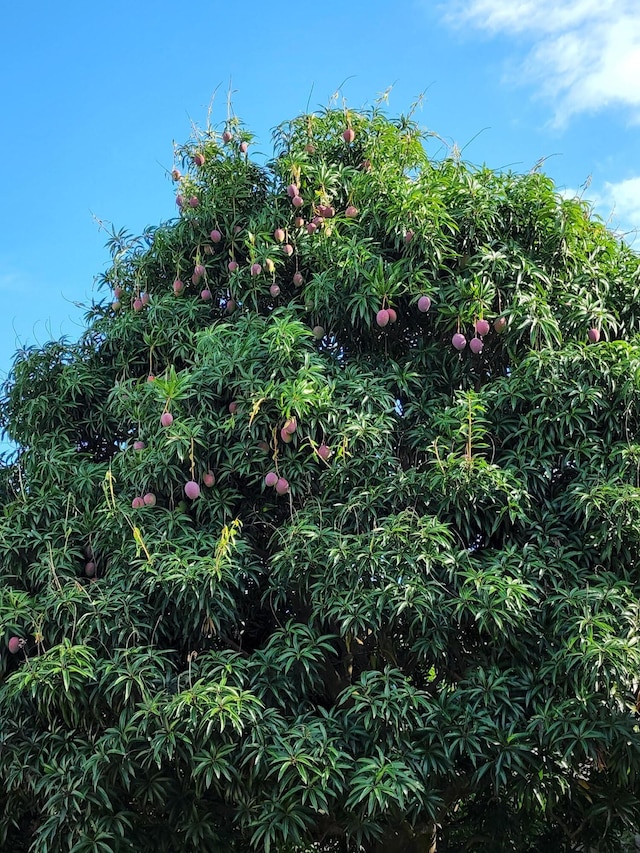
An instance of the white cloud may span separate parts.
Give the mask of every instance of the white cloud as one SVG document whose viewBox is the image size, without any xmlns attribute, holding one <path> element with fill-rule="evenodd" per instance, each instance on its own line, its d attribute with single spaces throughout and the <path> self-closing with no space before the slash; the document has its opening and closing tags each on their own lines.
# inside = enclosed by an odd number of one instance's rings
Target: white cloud
<svg viewBox="0 0 640 853">
<path fill-rule="evenodd" d="M 508 35 L 527 45 L 520 69 L 527 79 L 540 87 L 542 93 L 556 101 L 556 121 L 560 124 L 573 114 L 596 111 L 608 106 L 620 106 L 630 109 L 635 120 L 640 120 L 640 0 L 457 0 L 444 12 L 448 21 L 457 26 L 472 26 L 493 35 Z"/>
<path fill-rule="evenodd" d="M 571 188 L 564 188 L 559 190 L 559 194 L 566 198 L 584 198 L 592 205 L 594 210 L 602 219 L 607 227 L 624 239 L 627 244 L 633 246 L 640 243 L 640 175 L 617 182 L 606 182 L 603 187 L 599 190 L 590 186 L 584 186 L 578 190 Z"/>
<path fill-rule="evenodd" d="M 613 183 L 607 182 L 604 188 L 604 198 L 599 205 L 603 210 L 605 205 L 609 206 L 614 227 L 617 231 L 630 232 L 626 238 L 629 243 L 637 243 L 637 235 L 640 230 L 640 176 Z"/>
</svg>

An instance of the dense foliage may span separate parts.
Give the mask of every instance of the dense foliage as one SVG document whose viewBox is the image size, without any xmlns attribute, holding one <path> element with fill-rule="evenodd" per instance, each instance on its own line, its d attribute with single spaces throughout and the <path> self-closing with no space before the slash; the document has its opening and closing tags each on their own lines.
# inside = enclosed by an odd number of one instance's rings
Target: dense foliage
<svg viewBox="0 0 640 853">
<path fill-rule="evenodd" d="M 586 202 L 562 198 L 539 170 L 522 175 L 469 167 L 454 155 L 428 156 L 430 140 L 410 118 L 332 109 L 284 123 L 275 133 L 275 159 L 263 166 L 250 158 L 251 136 L 237 119 L 199 133 L 177 152 L 178 217 L 135 238 L 114 231 L 109 243 L 114 261 L 101 280 L 108 297 L 92 307 L 79 342 L 59 341 L 19 353 L 0 402 L 0 423 L 17 449 L 0 468 L 0 842 L 2 849 L 40 853 L 231 851 L 517 851 L 620 850 L 623 834 L 639 820 L 640 739 L 635 708 L 640 676 L 640 259 L 592 216 Z"/>
</svg>

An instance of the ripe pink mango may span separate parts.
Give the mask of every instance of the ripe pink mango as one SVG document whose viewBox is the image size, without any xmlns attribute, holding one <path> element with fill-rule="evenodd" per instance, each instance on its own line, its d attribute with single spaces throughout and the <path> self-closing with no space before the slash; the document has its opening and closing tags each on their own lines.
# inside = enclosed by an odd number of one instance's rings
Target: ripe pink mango
<svg viewBox="0 0 640 853">
<path fill-rule="evenodd" d="M 452 338 L 452 344 L 457 351 L 462 351 L 466 346 L 467 342 L 465 336 L 460 333 L 455 333 Z"/>
<path fill-rule="evenodd" d="M 279 296 L 281 291 L 279 286 L 276 284 L 272 284 L 270 287 L 270 295 L 275 298 Z"/>
<path fill-rule="evenodd" d="M 184 284 L 182 280 L 178 279 L 176 279 L 173 283 L 173 290 L 175 294 L 178 294 L 182 292 L 184 288 Z"/>
<path fill-rule="evenodd" d="M 588 330 L 588 338 L 589 342 L 594 343 L 599 342 L 600 338 L 600 332 L 597 328 L 593 327 Z"/>
<path fill-rule="evenodd" d="M 144 507 L 144 501 L 142 497 L 141 496 L 137 496 L 132 500 L 131 505 L 133 509 L 139 509 Z"/>
<path fill-rule="evenodd" d="M 218 243 L 221 241 L 222 237 L 222 233 L 217 229 L 213 229 L 210 233 L 210 237 L 213 243 Z"/>
<path fill-rule="evenodd" d="M 281 477 L 276 481 L 275 487 L 277 494 L 281 496 L 285 494 L 289 491 L 289 484 L 286 479 Z"/>
<path fill-rule="evenodd" d="M 269 487 L 274 487 L 277 483 L 279 479 L 277 473 L 273 471 L 267 473 L 264 479 L 265 485 Z"/>
<path fill-rule="evenodd" d="M 475 354 L 479 354 L 483 349 L 484 345 L 482 340 L 477 337 L 473 337 L 469 342 L 469 347 L 471 351 Z"/>
<path fill-rule="evenodd" d="M 286 191 L 289 197 L 293 199 L 293 198 L 298 196 L 299 195 L 298 186 L 292 183 L 288 185 Z"/>
<path fill-rule="evenodd" d="M 296 272 L 293 277 L 293 284 L 297 287 L 302 286 L 302 285 L 304 281 L 302 274 L 300 272 Z"/>
<path fill-rule="evenodd" d="M 280 436 L 282 441 L 287 444 L 291 442 L 292 440 L 292 434 L 291 434 L 283 427 L 280 431 Z"/>
<path fill-rule="evenodd" d="M 431 304 L 431 299 L 425 295 L 420 297 L 417 304 L 418 310 L 424 313 L 430 310 Z"/>
<path fill-rule="evenodd" d="M 323 443 L 324 444 L 319 445 L 317 452 L 321 459 L 327 461 L 330 456 L 332 452 L 329 446 Z"/>
<path fill-rule="evenodd" d="M 303 198 L 297 195 L 292 198 L 292 203 L 294 207 L 298 208 L 302 207 L 304 203 Z"/>
<path fill-rule="evenodd" d="M 154 493 L 148 491 L 143 497 L 143 502 L 145 506 L 152 507 L 156 505 L 156 497 Z"/>
<path fill-rule="evenodd" d="M 479 336 L 483 337 L 489 333 L 490 329 L 490 325 L 488 321 L 484 319 L 478 319 L 475 324 L 475 330 Z"/>
<path fill-rule="evenodd" d="M 13 636 L 8 640 L 8 646 L 10 653 L 14 654 L 18 653 L 25 643 L 24 639 Z"/>
<path fill-rule="evenodd" d="M 198 498 L 200 494 L 200 488 L 197 482 L 190 480 L 185 485 L 184 490 L 186 495 L 190 500 L 194 500 Z"/>
<path fill-rule="evenodd" d="M 203 479 L 204 485 L 208 487 L 208 488 L 212 487 L 215 483 L 215 476 L 213 472 L 209 470 L 204 474 Z"/>
<path fill-rule="evenodd" d="M 350 144 L 354 141 L 355 137 L 355 131 L 349 127 L 343 133 L 343 138 L 346 143 Z"/>
<path fill-rule="evenodd" d="M 382 309 L 377 312 L 376 317 L 376 321 L 379 327 L 385 327 L 390 321 L 390 316 L 388 310 Z"/>
<path fill-rule="evenodd" d="M 160 420 L 162 426 L 167 427 L 172 425 L 174 419 L 172 414 L 168 410 L 162 413 Z"/>
</svg>

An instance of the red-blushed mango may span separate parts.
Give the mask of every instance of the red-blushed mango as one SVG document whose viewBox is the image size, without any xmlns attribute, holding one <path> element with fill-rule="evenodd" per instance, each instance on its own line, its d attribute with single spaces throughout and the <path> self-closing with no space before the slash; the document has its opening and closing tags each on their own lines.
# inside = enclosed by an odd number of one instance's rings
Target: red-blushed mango
<svg viewBox="0 0 640 853">
<path fill-rule="evenodd" d="M 144 441 L 140 440 L 136 440 L 133 444 L 133 449 L 137 451 L 141 451 L 145 449 L 145 445 Z"/>
<path fill-rule="evenodd" d="M 208 488 L 212 487 L 215 483 L 215 476 L 213 472 L 209 470 L 203 475 L 203 479 L 204 485 L 208 487 Z"/>
<path fill-rule="evenodd" d="M 353 218 L 357 216 L 359 211 L 358 210 L 354 205 L 350 205 L 345 209 L 345 214 L 347 218 Z"/>
<path fill-rule="evenodd" d="M 317 452 L 321 459 L 327 461 L 332 454 L 332 452 L 329 446 L 324 443 L 318 446 Z"/>
<path fill-rule="evenodd" d="M 407 230 L 404 236 L 404 240 L 406 246 L 407 245 L 413 240 L 414 235 L 414 231 L 410 230 Z"/>
<path fill-rule="evenodd" d="M 8 642 L 8 647 L 11 654 L 15 654 L 19 652 L 26 642 L 23 639 L 18 637 L 12 636 Z"/>
<path fill-rule="evenodd" d="M 304 217 L 300 216 L 296 216 L 298 217 L 295 217 L 294 222 L 296 227 L 301 228 L 305 225 L 305 221 Z"/>
<path fill-rule="evenodd" d="M 292 203 L 295 208 L 299 208 L 303 206 L 304 202 L 302 197 L 297 195 L 292 198 Z"/>
<path fill-rule="evenodd" d="M 173 290 L 176 295 L 181 293 L 184 289 L 184 285 L 183 281 L 179 279 L 175 279 L 173 283 Z"/>
<path fill-rule="evenodd" d="M 504 317 L 499 317 L 494 321 L 493 326 L 496 333 L 501 334 L 505 329 L 507 325 L 507 319 Z"/>
<path fill-rule="evenodd" d="M 228 130 L 225 130 L 222 135 L 222 139 L 224 144 L 228 144 L 232 139 L 233 137 L 232 133 Z"/>
<path fill-rule="evenodd" d="M 174 419 L 172 414 L 167 411 L 162 413 L 160 420 L 162 427 L 168 427 L 172 425 Z"/>
<path fill-rule="evenodd" d="M 200 488 L 197 482 L 190 480 L 185 485 L 184 490 L 186 495 L 190 500 L 194 500 L 198 498 L 200 494 Z"/>
<path fill-rule="evenodd" d="M 396 322 L 397 320 L 397 312 L 391 307 L 387 309 L 387 312 L 389 316 L 389 323 L 392 324 Z"/>
<path fill-rule="evenodd" d="M 343 133 L 343 138 L 346 143 L 350 144 L 354 141 L 355 137 L 355 132 L 352 127 L 348 127 Z"/>
<path fill-rule="evenodd" d="M 246 141 L 242 141 L 239 146 L 240 152 L 244 154 L 245 153 L 247 153 L 249 145 L 250 144 Z"/>
<path fill-rule="evenodd" d="M 274 470 L 267 473 L 264 479 L 265 485 L 269 487 L 274 487 L 277 483 L 279 479 L 277 474 Z"/>
<path fill-rule="evenodd" d="M 143 501 L 145 506 L 152 507 L 156 505 L 157 500 L 155 494 L 151 492 L 147 492 L 143 497 Z"/>
<path fill-rule="evenodd" d="M 417 304 L 418 310 L 424 313 L 428 312 L 431 306 L 431 301 L 430 297 L 424 295 L 419 298 Z"/>
<path fill-rule="evenodd" d="M 287 186 L 286 191 L 288 196 L 293 199 L 299 195 L 298 188 L 296 184 L 291 183 L 291 184 Z"/>
<path fill-rule="evenodd" d="M 302 275 L 300 272 L 296 272 L 293 276 L 293 282 L 294 286 L 299 287 L 304 283 L 304 280 Z"/>
<path fill-rule="evenodd" d="M 270 295 L 275 298 L 280 295 L 280 287 L 276 284 L 272 284 L 270 287 Z"/>
<path fill-rule="evenodd" d="M 217 229 L 213 229 L 210 233 L 210 237 L 213 243 L 218 243 L 221 241 L 222 237 L 222 233 Z"/>
<path fill-rule="evenodd" d="M 199 151 L 194 153 L 192 158 L 193 162 L 196 167 L 202 167 L 205 162 L 205 157 L 203 153 Z"/>
<path fill-rule="evenodd" d="M 284 478 L 280 477 L 275 484 L 275 488 L 278 495 L 282 495 L 286 494 L 289 490 L 289 485 L 288 481 Z"/>
<path fill-rule="evenodd" d="M 289 257 L 294 253 L 294 247 L 290 244 L 286 243 L 288 244 L 286 244 L 282 246 L 282 250 L 285 255 Z"/>
<path fill-rule="evenodd" d="M 471 351 L 475 354 L 479 354 L 483 349 L 484 345 L 482 340 L 477 337 L 473 337 L 469 342 L 469 347 Z"/>
<path fill-rule="evenodd" d="M 285 423 L 283 428 L 287 433 L 292 434 L 296 432 L 297 428 L 297 419 L 294 417 L 288 419 Z"/>
<path fill-rule="evenodd" d="M 230 414 L 234 414 L 237 412 L 238 404 L 236 400 L 230 402 L 228 406 L 228 410 Z"/>
<path fill-rule="evenodd" d="M 144 306 L 142 300 L 138 297 L 136 297 L 133 302 L 133 307 L 134 311 L 138 312 L 141 311 Z"/>
<path fill-rule="evenodd" d="M 454 334 L 451 341 L 453 345 L 456 350 L 461 351 L 465 348 L 467 343 L 466 339 L 464 335 L 459 332 Z"/>
<path fill-rule="evenodd" d="M 482 337 L 488 334 L 490 330 L 490 325 L 488 321 L 484 319 L 478 319 L 475 324 L 475 332 Z"/>
<path fill-rule="evenodd" d="M 250 272 L 251 276 L 255 277 L 261 274 L 262 270 L 262 266 L 258 263 L 253 263 L 250 269 Z"/>
<path fill-rule="evenodd" d="M 595 327 L 593 327 L 588 330 L 588 338 L 589 342 L 594 343 L 599 342 L 600 338 L 600 330 Z"/>
<path fill-rule="evenodd" d="M 228 271 L 231 273 L 235 272 L 238 268 L 239 266 L 237 261 L 233 260 L 230 260 L 228 264 Z"/>
<path fill-rule="evenodd" d="M 191 208 L 195 208 L 195 207 L 199 206 L 199 199 L 195 196 L 193 196 L 189 198 L 188 203 Z"/>
<path fill-rule="evenodd" d="M 210 301 L 212 297 L 211 291 L 207 288 L 205 288 L 201 291 L 200 296 L 203 301 Z"/>
<path fill-rule="evenodd" d="M 376 322 L 379 327 L 383 327 L 387 326 L 390 321 L 390 317 L 387 309 L 382 309 L 377 312 L 376 317 Z"/>
<path fill-rule="evenodd" d="M 281 439 L 283 442 L 289 444 L 292 440 L 292 434 L 290 433 L 283 427 L 280 431 L 280 435 Z"/>
<path fill-rule="evenodd" d="M 285 233 L 284 229 L 280 228 L 276 228 L 274 232 L 274 239 L 278 242 L 282 243 L 285 239 Z"/>
<path fill-rule="evenodd" d="M 144 507 L 144 502 L 143 497 L 139 496 L 134 497 L 134 498 L 131 503 L 131 507 L 134 509 L 140 509 Z"/>
<path fill-rule="evenodd" d="M 182 177 L 182 175 L 178 168 L 174 167 L 171 172 L 171 177 L 174 182 L 178 182 Z"/>
</svg>

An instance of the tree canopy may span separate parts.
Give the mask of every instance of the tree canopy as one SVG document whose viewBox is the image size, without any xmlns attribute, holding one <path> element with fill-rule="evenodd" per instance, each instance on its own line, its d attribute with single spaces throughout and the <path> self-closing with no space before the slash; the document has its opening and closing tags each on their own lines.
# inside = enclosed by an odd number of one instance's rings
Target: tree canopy
<svg viewBox="0 0 640 853">
<path fill-rule="evenodd" d="M 176 152 L 177 217 L 136 237 L 114 230 L 108 240 L 113 262 L 99 280 L 105 296 L 89 308 L 83 336 L 20 351 L 1 393 L 0 424 L 15 448 L 0 468 L 0 845 L 18 853 L 185 853 L 189 851 L 517 851 L 622 850 L 623 834 L 639 820 L 640 741 L 636 704 L 640 678 L 640 258 L 598 220 L 584 200 L 563 198 L 538 168 L 522 175 L 469 165 L 454 151 L 429 152 L 436 138 L 407 116 L 332 107 L 288 121 L 274 131 L 274 156 L 267 164 L 251 158 L 252 135 L 237 118 L 199 131 Z"/>
</svg>

